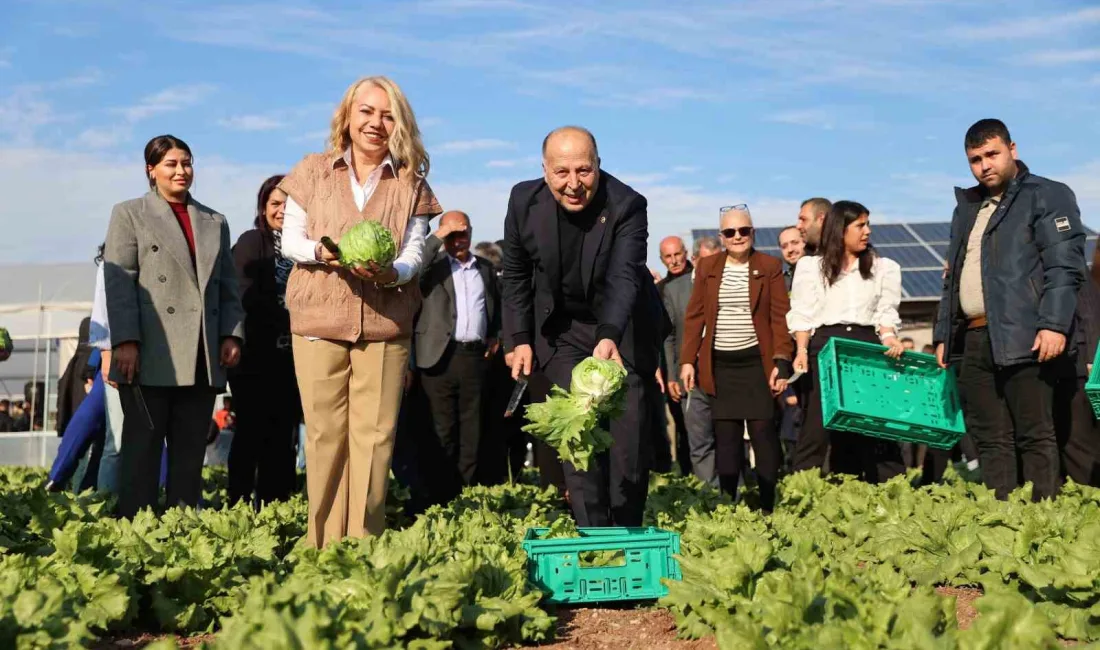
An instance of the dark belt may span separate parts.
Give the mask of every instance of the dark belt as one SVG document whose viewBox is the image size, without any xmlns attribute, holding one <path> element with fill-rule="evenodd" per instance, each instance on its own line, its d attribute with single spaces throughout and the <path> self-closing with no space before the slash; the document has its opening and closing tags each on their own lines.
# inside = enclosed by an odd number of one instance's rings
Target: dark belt
<svg viewBox="0 0 1100 650">
<path fill-rule="evenodd" d="M 985 328 L 989 325 L 985 315 L 974 318 L 968 319 L 967 324 L 967 329 L 970 330 Z"/>
<path fill-rule="evenodd" d="M 455 348 L 459 350 L 475 352 L 484 352 L 487 347 L 485 341 L 464 342 L 454 341 Z"/>
</svg>

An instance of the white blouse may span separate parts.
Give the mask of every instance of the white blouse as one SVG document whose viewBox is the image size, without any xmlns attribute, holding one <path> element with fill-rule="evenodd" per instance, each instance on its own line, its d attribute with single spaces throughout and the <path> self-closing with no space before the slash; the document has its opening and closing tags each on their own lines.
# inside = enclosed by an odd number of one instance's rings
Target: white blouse
<svg viewBox="0 0 1100 650">
<path fill-rule="evenodd" d="M 901 268 L 894 260 L 876 257 L 872 267 L 872 278 L 864 280 L 860 274 L 857 260 L 854 265 L 842 273 L 833 285 L 827 287 L 822 272 L 822 258 L 818 256 L 806 256 L 797 263 L 790 298 L 791 308 L 786 317 L 790 333 L 812 331 L 823 326 L 840 324 L 868 326 L 898 330 L 901 321 L 898 311 L 901 298 Z"/>
<path fill-rule="evenodd" d="M 297 263 L 306 264 L 318 263 L 315 256 L 317 242 L 309 239 L 306 234 L 307 212 L 292 198 L 288 196 L 285 208 L 281 251 L 284 256 Z M 406 284 L 419 270 L 429 229 L 429 217 L 415 214 L 407 223 L 402 246 L 392 265 L 397 275 L 394 285 Z M 348 170 L 350 183 L 356 205 L 361 210 L 377 189 L 384 169 L 388 165 L 393 171 L 393 162 L 388 154 L 382 164 L 375 169 L 362 184 L 358 183 L 351 160 L 350 149 L 343 154 Z"/>
</svg>

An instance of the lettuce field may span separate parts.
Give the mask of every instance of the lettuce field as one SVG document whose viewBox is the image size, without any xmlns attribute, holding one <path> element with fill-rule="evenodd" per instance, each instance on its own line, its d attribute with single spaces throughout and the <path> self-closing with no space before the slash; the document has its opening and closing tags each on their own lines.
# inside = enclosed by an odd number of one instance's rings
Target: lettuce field
<svg viewBox="0 0 1100 650">
<path fill-rule="evenodd" d="M 553 640 L 556 613 L 527 582 L 521 541 L 528 526 L 565 526 L 566 506 L 555 494 L 527 484 L 467 489 L 458 499 L 409 521 L 401 514 L 401 490 L 392 489 L 391 530 L 379 538 L 346 541 L 319 551 L 298 544 L 307 523 L 303 497 L 254 512 L 247 507 L 221 508 L 223 475 L 208 475 L 207 508 L 169 511 L 158 520 L 145 513 L 127 522 L 107 516 L 111 505 L 95 495 L 46 494 L 43 472 L 0 467 L 0 649 L 96 647 L 100 640 L 147 631 L 162 637 L 155 650 L 175 647 L 174 638 L 210 633 L 204 644 L 215 649 L 488 648 L 532 645 Z M 1052 648 L 1100 640 L 1100 491 L 1069 485 L 1055 501 L 1032 504 L 1026 487 L 1000 503 L 983 487 L 950 473 L 946 484 L 917 488 L 915 475 L 874 487 L 844 478 L 802 473 L 784 479 L 775 513 L 767 516 L 729 501 L 690 478 L 654 477 L 646 522 L 681 533 L 683 577 L 655 607 L 669 609 L 683 638 L 713 637 L 720 648 L 869 648 L 932 649 Z M 937 585 L 980 588 L 977 619 L 964 631 L 957 626 L 954 599 L 936 592 Z"/>
</svg>

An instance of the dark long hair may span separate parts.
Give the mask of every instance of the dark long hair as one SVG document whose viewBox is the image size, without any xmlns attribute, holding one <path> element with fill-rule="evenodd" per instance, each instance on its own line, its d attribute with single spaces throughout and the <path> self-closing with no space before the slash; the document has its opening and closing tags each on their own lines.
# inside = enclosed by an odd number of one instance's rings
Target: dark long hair
<svg viewBox="0 0 1100 650">
<path fill-rule="evenodd" d="M 101 264 L 104 260 L 105 250 L 105 242 L 99 245 L 97 249 L 97 253 L 94 259 L 95 264 L 97 265 Z"/>
<path fill-rule="evenodd" d="M 270 228 L 265 218 L 266 206 L 271 194 L 285 177 L 285 175 L 273 175 L 264 181 L 260 188 L 257 197 L 257 205 L 256 216 L 254 220 L 254 226 L 264 231 L 268 231 Z"/>
<path fill-rule="evenodd" d="M 822 272 L 827 285 L 833 285 L 845 269 L 846 253 L 844 238 L 847 227 L 861 217 L 870 214 L 869 210 L 861 204 L 853 201 L 837 201 L 832 207 L 822 229 L 820 250 L 822 258 Z M 872 268 L 876 254 L 869 243 L 867 248 L 859 254 L 859 270 L 863 279 L 872 278 Z"/>
<path fill-rule="evenodd" d="M 152 138 L 145 147 L 144 152 L 144 158 L 147 166 L 155 166 L 160 163 L 171 149 L 180 149 L 184 151 L 193 158 L 192 152 L 188 145 L 183 141 L 171 135 L 166 134 Z M 147 169 L 146 171 L 146 179 L 149 184 L 150 188 L 155 187 L 155 180 L 149 176 Z"/>
</svg>

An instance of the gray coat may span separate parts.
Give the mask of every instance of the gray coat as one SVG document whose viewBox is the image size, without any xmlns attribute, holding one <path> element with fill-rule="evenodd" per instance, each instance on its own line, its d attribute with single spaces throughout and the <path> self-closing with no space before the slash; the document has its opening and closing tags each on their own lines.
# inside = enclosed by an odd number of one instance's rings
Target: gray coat
<svg viewBox="0 0 1100 650">
<path fill-rule="evenodd" d="M 680 352 L 682 347 L 686 309 L 692 293 L 694 281 L 691 273 L 687 273 L 666 283 L 663 290 L 663 300 L 666 311 L 673 324 L 672 332 L 666 337 L 664 344 L 666 380 L 679 381 L 680 369 Z"/>
<path fill-rule="evenodd" d="M 428 370 L 439 362 L 452 339 L 456 322 L 454 286 L 450 260 L 445 251 L 440 250 L 441 241 L 434 234 L 427 238 L 419 278 L 423 301 L 414 326 L 414 366 Z M 491 339 L 498 338 L 500 330 L 500 296 L 495 274 L 490 261 L 475 256 L 476 264 L 484 284 L 487 322 L 486 338 Z"/>
<path fill-rule="evenodd" d="M 112 347 L 127 342 L 140 343 L 140 358 L 136 383 L 152 386 L 194 386 L 200 345 L 205 354 L 209 385 L 222 388 L 226 384 L 225 370 L 220 364 L 220 343 L 227 337 L 243 338 L 243 316 L 231 247 L 229 228 L 224 216 L 188 197 L 187 208 L 195 237 L 195 265 L 191 260 L 187 241 L 169 204 L 153 190 L 143 197 L 117 204 L 112 211 L 104 251 L 104 276 Z M 112 367 L 111 378 L 117 382 L 123 380 Z"/>
</svg>

